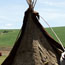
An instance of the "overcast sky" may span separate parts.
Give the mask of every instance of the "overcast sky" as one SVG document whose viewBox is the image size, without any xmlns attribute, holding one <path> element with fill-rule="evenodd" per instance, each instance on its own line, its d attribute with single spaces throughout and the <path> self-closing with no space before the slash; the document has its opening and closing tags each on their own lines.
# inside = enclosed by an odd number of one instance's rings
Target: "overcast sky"
<svg viewBox="0 0 65 65">
<path fill-rule="evenodd" d="M 26 1 L 27 0 L 0 0 L 0 29 L 20 29 L 22 25 L 23 21 L 24 13 L 28 7 L 28 5 Z M 40 13 L 39 14 L 50 24 L 50 26 L 54 27 L 61 26 L 65 26 L 65 0 L 37 0 L 37 2 L 35 8 L 36 11 Z M 42 20 L 40 20 L 41 24 L 45 27 L 47 27 L 47 24 L 46 26 Z"/>
</svg>

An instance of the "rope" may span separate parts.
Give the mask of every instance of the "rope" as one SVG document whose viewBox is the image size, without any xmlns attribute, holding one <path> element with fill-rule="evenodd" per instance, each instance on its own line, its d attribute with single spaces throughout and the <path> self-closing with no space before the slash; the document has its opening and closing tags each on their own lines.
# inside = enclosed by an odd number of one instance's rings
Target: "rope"
<svg viewBox="0 0 65 65">
<path fill-rule="evenodd" d="M 42 17 L 40 16 L 43 21 L 47 24 L 53 33 L 56 37 L 56 38 L 59 42 L 64 50 L 65 51 L 64 47 L 60 39 L 55 32 L 51 26 L 50 28 L 50 26 L 46 20 Z"/>
</svg>

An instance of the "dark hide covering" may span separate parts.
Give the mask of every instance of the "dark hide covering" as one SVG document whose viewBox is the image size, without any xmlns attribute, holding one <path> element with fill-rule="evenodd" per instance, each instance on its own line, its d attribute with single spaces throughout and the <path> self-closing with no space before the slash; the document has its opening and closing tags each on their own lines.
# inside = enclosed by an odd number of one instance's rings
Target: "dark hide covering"
<svg viewBox="0 0 65 65">
<path fill-rule="evenodd" d="M 52 38 L 45 30 L 39 22 L 36 13 L 34 13 L 34 11 L 30 9 L 28 9 L 25 13 L 24 20 L 23 21 L 23 25 L 21 29 L 17 39 L 12 50 L 11 51 L 9 55 L 2 64 L 3 65 L 59 65 L 59 61 L 61 53 L 64 51 L 61 45 Z M 43 60 L 46 59 L 45 61 Z"/>
</svg>

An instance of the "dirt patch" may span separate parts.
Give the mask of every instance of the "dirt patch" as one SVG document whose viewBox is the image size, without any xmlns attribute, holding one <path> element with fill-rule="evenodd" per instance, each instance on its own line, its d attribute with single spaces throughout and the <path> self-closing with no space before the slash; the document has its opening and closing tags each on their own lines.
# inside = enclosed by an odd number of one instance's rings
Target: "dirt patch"
<svg viewBox="0 0 65 65">
<path fill-rule="evenodd" d="M 8 56 L 10 52 L 11 51 L 0 51 L 1 52 L 3 56 Z"/>
<path fill-rule="evenodd" d="M 8 56 L 12 48 L 10 47 L 0 47 L 0 52 L 1 52 L 3 56 Z"/>
<path fill-rule="evenodd" d="M 12 47 L 0 47 L 0 51 L 11 51 Z"/>
</svg>

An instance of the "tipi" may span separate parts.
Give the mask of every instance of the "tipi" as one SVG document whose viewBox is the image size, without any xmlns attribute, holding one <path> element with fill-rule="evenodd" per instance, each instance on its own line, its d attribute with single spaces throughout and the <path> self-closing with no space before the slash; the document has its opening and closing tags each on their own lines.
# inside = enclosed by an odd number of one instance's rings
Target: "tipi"
<svg viewBox="0 0 65 65">
<path fill-rule="evenodd" d="M 16 41 L 14 46 L 9 55 L 6 59 L 2 64 L 3 65 L 59 65 L 59 63 L 61 52 L 63 52 L 64 51 L 61 45 L 52 38 L 45 30 L 39 22 L 38 18 L 39 20 L 39 14 L 34 12 L 33 2 L 28 2 L 29 6 L 29 7 L 25 13 L 24 17 L 23 24 L 22 28 Z"/>
</svg>

